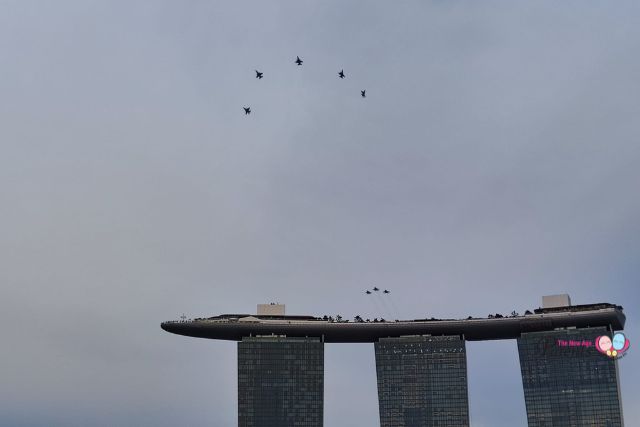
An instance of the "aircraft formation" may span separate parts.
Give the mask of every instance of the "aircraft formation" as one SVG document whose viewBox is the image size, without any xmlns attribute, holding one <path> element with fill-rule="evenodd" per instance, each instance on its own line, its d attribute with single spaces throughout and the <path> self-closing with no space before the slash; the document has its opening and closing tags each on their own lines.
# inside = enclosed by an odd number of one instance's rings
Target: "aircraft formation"
<svg viewBox="0 0 640 427">
<path fill-rule="evenodd" d="M 387 289 L 381 289 L 375 286 L 373 288 L 364 290 L 364 292 L 368 297 L 365 298 L 373 305 L 373 310 L 378 314 L 382 315 L 381 319 L 387 318 L 388 319 L 397 319 L 399 316 L 399 312 L 391 295 L 391 291 Z"/>
<path fill-rule="evenodd" d="M 381 290 L 377 287 L 373 287 L 373 289 L 371 290 L 367 290 L 364 292 L 368 295 L 372 294 L 372 290 L 374 292 L 378 292 Z M 390 292 L 389 290 L 385 289 L 383 291 L 384 294 L 389 294 Z"/>
<path fill-rule="evenodd" d="M 264 73 L 258 70 L 255 70 L 256 75 L 255 78 L 259 80 L 263 79 Z M 298 66 L 302 66 L 304 61 L 298 56 L 296 56 L 296 60 L 293 62 Z M 251 115 L 251 106 L 246 106 L 248 107 L 243 107 L 245 115 Z M 341 69 L 339 73 L 337 74 L 340 79 L 346 78 L 346 74 L 344 73 L 344 69 Z M 366 90 L 362 90 L 360 91 L 362 99 L 366 97 Z M 385 293 L 389 293 L 389 292 L 385 290 Z"/>
</svg>

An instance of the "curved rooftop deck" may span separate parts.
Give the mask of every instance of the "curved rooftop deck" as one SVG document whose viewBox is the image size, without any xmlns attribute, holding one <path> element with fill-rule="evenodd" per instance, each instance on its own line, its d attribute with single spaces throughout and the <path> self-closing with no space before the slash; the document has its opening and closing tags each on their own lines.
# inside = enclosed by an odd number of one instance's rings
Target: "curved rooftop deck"
<svg viewBox="0 0 640 427">
<path fill-rule="evenodd" d="M 412 335 L 459 335 L 470 341 L 518 338 L 521 333 L 553 330 L 557 328 L 578 328 L 604 326 L 612 330 L 623 330 L 626 318 L 620 306 L 609 304 L 596 304 L 581 306 L 571 306 L 561 310 L 556 309 L 552 310 L 538 309 L 534 313 L 521 316 L 493 318 L 472 318 L 457 320 L 414 320 L 371 322 L 328 321 L 310 316 L 281 316 L 223 315 L 207 319 L 198 319 L 186 321 L 168 321 L 161 324 L 163 330 L 176 334 L 202 338 L 238 341 L 247 336 L 282 335 L 290 337 L 323 337 L 326 343 L 347 343 L 376 342 L 379 338 Z"/>
</svg>

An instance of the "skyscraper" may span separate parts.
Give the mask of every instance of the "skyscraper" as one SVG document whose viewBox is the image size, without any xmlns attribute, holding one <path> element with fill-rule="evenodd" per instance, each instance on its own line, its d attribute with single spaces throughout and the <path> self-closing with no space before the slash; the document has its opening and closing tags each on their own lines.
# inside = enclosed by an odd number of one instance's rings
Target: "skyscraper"
<svg viewBox="0 0 640 427">
<path fill-rule="evenodd" d="M 324 364 L 324 345 L 319 338 L 290 338 L 274 336 L 275 337 L 245 337 L 238 344 L 238 426 L 243 427 L 321 427 L 323 422 Z"/>
<path fill-rule="evenodd" d="M 468 393 L 467 386 L 466 351 L 464 340 L 458 336 L 407 336 L 394 338 L 381 338 L 375 344 L 375 351 L 379 404 L 381 427 L 463 427 L 469 425 Z"/>
<path fill-rule="evenodd" d="M 238 418 L 240 427 L 302 426 L 321 427 L 323 422 L 323 397 L 324 343 L 374 343 L 381 427 L 469 427 L 466 355 L 466 341 L 517 339 L 529 427 L 623 427 L 616 358 L 624 355 L 629 343 L 624 335 L 611 333 L 623 330 L 626 318 L 621 306 L 608 303 L 572 305 L 568 295 L 543 296 L 543 307 L 520 315 L 514 312 L 510 316 L 490 315 L 486 318 L 430 319 L 366 321 L 358 316 L 353 321 L 306 315 L 285 315 L 284 305 L 273 303 L 259 305 L 257 314 L 226 314 L 205 318 L 163 322 L 160 327 L 169 332 L 195 337 L 238 341 Z"/>
<path fill-rule="evenodd" d="M 517 340 L 528 421 L 528 427 L 582 427 L 586 426 L 609 427 L 623 427 L 618 378 L 617 361 L 598 352 L 595 347 L 596 337 L 611 334 L 605 326 L 593 328 L 567 329 L 541 332 L 523 333 Z"/>
</svg>

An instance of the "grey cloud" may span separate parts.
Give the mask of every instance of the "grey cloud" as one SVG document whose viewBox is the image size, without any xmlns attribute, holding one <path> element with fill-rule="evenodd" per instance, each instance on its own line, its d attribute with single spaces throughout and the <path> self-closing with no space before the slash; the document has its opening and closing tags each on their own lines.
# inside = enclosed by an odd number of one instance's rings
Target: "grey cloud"
<svg viewBox="0 0 640 427">
<path fill-rule="evenodd" d="M 160 331 L 159 322 L 183 314 L 198 316 L 232 311 L 253 312 L 255 303 L 276 300 L 287 303 L 289 313 L 377 315 L 360 291 L 374 283 L 392 289 L 402 317 L 483 315 L 538 307 L 540 295 L 568 291 L 576 303 L 608 301 L 626 306 L 630 339 L 638 328 L 639 229 L 638 112 L 638 5 L 632 1 L 603 6 L 593 3 L 434 2 L 272 3 L 68 2 L 56 3 L 6 1 L 0 7 L 0 237 L 0 318 L 6 326 L 0 356 L 0 425 L 234 425 L 236 415 L 235 344 L 175 337 Z M 473 426 L 526 425 L 514 343 L 469 343 L 470 400 Z M 327 347 L 326 425 L 374 425 L 378 421 L 372 348 L 365 346 Z M 638 419 L 639 382 L 632 366 L 637 356 L 632 351 L 620 364 L 626 419 Z M 486 398 L 487 384 L 498 384 L 495 400 Z M 251 104 L 253 115 L 244 118 L 240 107 Z M 298 54 L 306 61 L 300 70 L 292 62 Z M 255 67 L 266 73 L 262 81 L 253 78 Z M 349 78 L 339 82 L 336 73 L 343 67 Z"/>
</svg>

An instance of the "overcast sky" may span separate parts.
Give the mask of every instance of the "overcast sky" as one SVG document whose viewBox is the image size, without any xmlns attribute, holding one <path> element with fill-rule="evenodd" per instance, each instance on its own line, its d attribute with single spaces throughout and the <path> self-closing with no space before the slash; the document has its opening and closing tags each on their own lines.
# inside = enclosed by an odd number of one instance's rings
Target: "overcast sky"
<svg viewBox="0 0 640 427">
<path fill-rule="evenodd" d="M 400 318 L 481 316 L 538 308 L 542 294 L 569 293 L 574 304 L 609 302 L 624 305 L 632 349 L 619 364 L 626 421 L 640 420 L 640 355 L 633 343 L 640 343 L 640 165 L 640 4 L 636 1 L 482 1 L 269 1 L 51 1 L 0 0 L 0 367 L 0 426 L 234 426 L 237 422 L 236 343 L 173 336 L 159 329 L 162 320 L 237 312 L 254 313 L 257 302 L 286 302 L 288 314 L 382 316 L 362 291 L 375 285 L 391 290 L 396 313 Z M 527 424 L 515 341 L 467 343 L 472 427 L 519 427 Z M 369 427 L 378 423 L 373 345 L 326 345 L 325 420 L 326 426 Z M 301 68 L 293 63 L 297 54 L 305 61 Z M 262 80 L 255 79 L 255 68 L 265 73 Z"/>
</svg>

